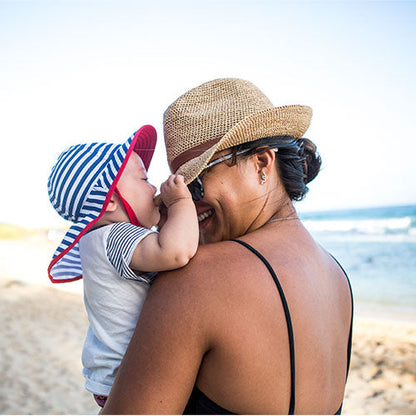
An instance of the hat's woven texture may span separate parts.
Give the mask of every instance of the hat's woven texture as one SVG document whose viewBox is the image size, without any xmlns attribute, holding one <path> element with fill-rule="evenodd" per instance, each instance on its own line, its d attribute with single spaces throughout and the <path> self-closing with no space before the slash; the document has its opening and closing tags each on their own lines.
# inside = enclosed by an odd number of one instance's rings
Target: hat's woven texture
<svg viewBox="0 0 416 416">
<path fill-rule="evenodd" d="M 296 105 L 279 107 L 274 107 L 268 98 L 255 86 L 251 82 L 238 79 L 219 79 L 205 83 L 187 92 L 170 105 L 164 115 L 164 132 L 169 166 L 173 172 L 184 175 L 186 183 L 190 183 L 199 174 L 215 152 L 226 149 L 239 144 L 270 136 L 291 136 L 297 138 L 302 137 L 309 125 L 312 113 L 309 107 Z"/>
</svg>

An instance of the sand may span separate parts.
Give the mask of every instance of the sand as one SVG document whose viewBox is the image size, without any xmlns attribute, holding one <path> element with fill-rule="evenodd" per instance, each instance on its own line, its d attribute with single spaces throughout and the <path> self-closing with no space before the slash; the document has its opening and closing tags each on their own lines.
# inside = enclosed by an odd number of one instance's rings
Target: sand
<svg viewBox="0 0 416 416">
<path fill-rule="evenodd" d="M 416 414 L 416 322 L 402 322 L 395 320 L 361 319 L 357 316 L 353 336 L 353 352 L 350 373 L 348 379 L 343 414 Z"/>
<path fill-rule="evenodd" d="M 84 390 L 84 380 L 81 374 L 81 352 L 87 324 L 79 286 L 73 288 L 74 294 L 49 286 L 45 272 L 54 243 L 32 240 L 21 242 L 0 242 L 0 314 L 2 325 L 0 341 L 0 372 L 1 376 L 0 401 L 0 414 L 96 414 L 99 410 L 89 393 Z M 405 321 L 397 320 L 379 319 L 356 316 L 351 367 L 347 385 L 343 414 L 416 414 L 416 321 L 411 319 Z M 16 268 L 16 259 L 21 252 L 28 253 L 24 262 L 20 261 Z"/>
<path fill-rule="evenodd" d="M 3 323 L 0 340 L 0 372 L 2 376 L 0 395 L 0 414 L 97 414 L 97 408 L 90 394 L 83 389 L 84 381 L 80 359 L 83 342 L 87 326 L 81 295 L 69 293 L 41 286 L 27 285 L 20 281 L 11 281 L 0 279 L 0 315 Z"/>
</svg>

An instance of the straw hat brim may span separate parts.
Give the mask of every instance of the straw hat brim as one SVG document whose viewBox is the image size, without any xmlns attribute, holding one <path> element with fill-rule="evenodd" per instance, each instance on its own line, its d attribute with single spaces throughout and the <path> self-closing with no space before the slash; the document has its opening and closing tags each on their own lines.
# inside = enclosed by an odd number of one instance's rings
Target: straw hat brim
<svg viewBox="0 0 416 416">
<path fill-rule="evenodd" d="M 288 105 L 290 106 L 275 107 L 256 113 L 245 118 L 238 123 L 231 129 L 214 145 L 198 156 L 182 164 L 175 173 L 183 175 L 186 184 L 191 183 L 202 171 L 216 152 L 227 149 L 240 144 L 257 140 L 263 138 L 277 136 L 288 136 L 301 139 L 309 127 L 312 115 L 312 110 L 309 106 L 295 105 Z"/>
</svg>

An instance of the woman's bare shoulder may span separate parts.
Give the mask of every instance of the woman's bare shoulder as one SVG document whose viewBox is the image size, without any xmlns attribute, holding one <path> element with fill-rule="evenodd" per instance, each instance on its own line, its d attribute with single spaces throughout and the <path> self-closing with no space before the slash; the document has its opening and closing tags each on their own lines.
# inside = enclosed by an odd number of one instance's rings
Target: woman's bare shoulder
<svg viewBox="0 0 416 416">
<path fill-rule="evenodd" d="M 235 277 L 238 273 L 242 276 L 241 269 L 239 272 L 238 252 L 231 242 L 221 242 L 200 247 L 196 255 L 186 266 L 176 270 L 160 273 L 155 280 L 150 289 L 141 313 L 138 326 L 138 332 L 142 333 L 155 327 L 162 328 L 163 336 L 163 342 L 166 343 L 166 339 L 181 337 L 182 341 L 186 339 L 187 343 L 203 349 L 202 353 L 209 349 L 215 337 L 212 330 L 223 324 L 224 308 L 238 303 L 238 294 L 241 290 L 236 283 Z"/>
<path fill-rule="evenodd" d="M 187 265 L 179 269 L 159 273 L 155 283 L 157 286 L 162 285 L 168 287 L 179 285 L 180 287 L 185 286 L 196 289 L 201 285 L 205 285 L 217 277 L 220 278 L 226 272 L 234 268 L 238 267 L 237 260 L 241 254 L 236 244 L 228 241 L 204 245 L 199 247 L 196 254 Z"/>
<path fill-rule="evenodd" d="M 175 299 L 175 308 L 179 307 L 179 302 L 184 307 L 192 309 L 201 310 L 202 305 L 206 303 L 207 307 L 214 307 L 217 302 L 230 291 L 238 291 L 236 280 L 241 279 L 248 262 L 242 254 L 242 248 L 236 243 L 229 241 L 200 246 L 196 254 L 186 266 L 179 269 L 160 273 L 153 284 L 146 302 L 150 301 L 161 300 L 162 303 L 165 298 Z"/>
</svg>

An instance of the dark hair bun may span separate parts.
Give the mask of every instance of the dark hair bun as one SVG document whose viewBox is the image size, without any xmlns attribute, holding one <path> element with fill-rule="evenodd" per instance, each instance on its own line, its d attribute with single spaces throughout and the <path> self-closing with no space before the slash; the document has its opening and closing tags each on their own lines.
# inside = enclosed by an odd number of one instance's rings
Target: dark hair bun
<svg viewBox="0 0 416 416">
<path fill-rule="evenodd" d="M 310 140 L 306 138 L 301 139 L 303 146 L 303 152 L 304 152 L 303 156 L 305 159 L 304 164 L 305 162 L 305 176 L 304 180 L 305 184 L 311 182 L 319 173 L 322 162 L 321 158 L 318 152 L 317 153 L 317 148 L 315 144 Z"/>
</svg>

